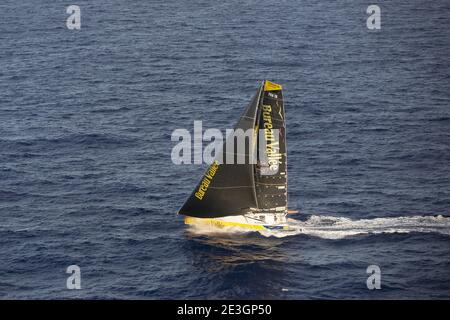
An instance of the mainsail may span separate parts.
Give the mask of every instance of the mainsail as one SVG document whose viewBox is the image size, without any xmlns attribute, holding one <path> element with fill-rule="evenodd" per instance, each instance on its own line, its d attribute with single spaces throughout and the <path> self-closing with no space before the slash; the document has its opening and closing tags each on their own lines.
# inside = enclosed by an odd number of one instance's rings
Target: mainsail
<svg viewBox="0 0 450 320">
<path fill-rule="evenodd" d="M 263 134 L 255 134 L 256 139 L 246 139 L 245 150 L 241 151 L 236 143 L 231 144 L 231 139 L 236 139 L 235 134 L 228 137 L 216 159 L 208 168 L 199 183 L 178 213 L 189 216 L 207 218 L 241 215 L 251 212 L 278 212 L 286 210 L 287 202 L 286 151 L 284 111 L 281 86 L 265 80 L 240 118 L 234 129 L 236 131 L 240 129 L 244 131 L 251 129 L 257 133 L 259 129 L 264 129 Z M 271 140 L 270 132 L 279 132 L 279 136 Z M 226 148 L 230 144 L 234 148 Z M 254 147 L 258 148 L 254 154 Z M 263 153 L 258 152 L 263 148 Z"/>
<path fill-rule="evenodd" d="M 258 207 L 258 212 L 281 212 L 287 211 L 287 192 L 286 139 L 285 116 L 281 86 L 270 82 L 266 81 L 264 87 L 263 95 L 257 118 L 257 126 L 261 129 L 258 141 L 258 150 L 264 149 L 265 152 L 258 152 L 258 162 L 255 168 L 255 183 Z"/>
</svg>

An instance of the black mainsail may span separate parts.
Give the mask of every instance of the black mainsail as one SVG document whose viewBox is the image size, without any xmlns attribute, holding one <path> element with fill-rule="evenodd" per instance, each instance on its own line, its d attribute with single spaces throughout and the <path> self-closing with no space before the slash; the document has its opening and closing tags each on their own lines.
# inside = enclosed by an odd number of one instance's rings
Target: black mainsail
<svg viewBox="0 0 450 320">
<path fill-rule="evenodd" d="M 258 208 L 258 212 L 283 212 L 287 210 L 287 187 L 286 142 L 286 132 L 284 107 L 281 86 L 266 81 L 257 119 L 257 127 L 261 128 L 258 141 L 258 151 L 262 150 L 266 152 L 258 152 L 258 160 L 257 164 L 254 168 L 255 172 L 255 185 L 257 197 Z"/>
<path fill-rule="evenodd" d="M 245 139 L 245 151 L 239 150 L 236 143 L 231 144 L 231 139 L 236 139 L 236 136 L 231 135 L 224 144 L 217 158 L 209 167 L 192 193 L 178 213 L 183 215 L 202 218 L 211 218 L 241 215 L 251 212 L 281 212 L 286 211 L 287 203 L 286 150 L 284 111 L 281 86 L 265 80 L 240 118 L 234 129 L 236 131 L 240 129 L 244 131 L 250 129 L 255 132 L 256 139 Z M 234 148 L 227 148 L 230 144 Z M 254 147 L 258 148 L 254 154 Z"/>
</svg>

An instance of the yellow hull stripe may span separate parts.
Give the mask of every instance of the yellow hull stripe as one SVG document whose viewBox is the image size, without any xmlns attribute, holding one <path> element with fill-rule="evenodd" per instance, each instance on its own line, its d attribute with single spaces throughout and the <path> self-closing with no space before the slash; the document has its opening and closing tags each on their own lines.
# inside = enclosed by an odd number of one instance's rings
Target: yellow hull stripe
<svg viewBox="0 0 450 320">
<path fill-rule="evenodd" d="M 264 91 L 273 91 L 282 90 L 282 86 L 278 84 L 271 82 L 267 80 L 266 79 L 264 86 Z"/>
<path fill-rule="evenodd" d="M 264 226 L 262 225 L 247 224 L 245 223 L 232 222 L 220 220 L 209 218 L 201 218 L 189 217 L 185 217 L 184 220 L 185 224 L 192 225 L 207 225 L 221 228 L 226 227 L 240 227 L 255 230 L 265 230 Z"/>
</svg>

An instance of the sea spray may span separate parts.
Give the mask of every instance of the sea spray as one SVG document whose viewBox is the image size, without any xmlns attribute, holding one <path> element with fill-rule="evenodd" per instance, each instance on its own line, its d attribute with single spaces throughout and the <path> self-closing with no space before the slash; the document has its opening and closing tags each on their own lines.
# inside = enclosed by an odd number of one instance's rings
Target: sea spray
<svg viewBox="0 0 450 320">
<path fill-rule="evenodd" d="M 287 231 L 267 230 L 259 232 L 265 236 L 283 237 L 301 234 L 327 239 L 340 239 L 353 236 L 368 234 L 395 233 L 408 233 L 415 232 L 436 233 L 450 235 L 450 217 L 436 216 L 406 216 L 382 218 L 364 219 L 353 219 L 342 217 L 330 216 L 312 215 L 307 220 L 303 221 L 292 219 L 287 219 L 291 230 Z"/>
<path fill-rule="evenodd" d="M 240 233 L 257 232 L 266 237 L 274 237 L 281 238 L 289 236 L 302 235 L 306 235 L 326 239 L 342 239 L 347 237 L 370 234 L 397 233 L 409 233 L 413 232 L 430 233 L 437 233 L 446 235 L 450 235 L 450 217 L 436 216 L 406 216 L 382 218 L 362 219 L 352 219 L 343 217 L 316 215 L 311 215 L 304 221 L 293 219 L 288 219 L 289 230 L 278 230 L 274 229 L 257 231 L 244 229 L 239 227 L 223 227 L 219 228 L 212 226 L 198 226 L 194 225 L 190 226 L 189 230 L 194 233 L 210 235 L 228 233 Z"/>
</svg>

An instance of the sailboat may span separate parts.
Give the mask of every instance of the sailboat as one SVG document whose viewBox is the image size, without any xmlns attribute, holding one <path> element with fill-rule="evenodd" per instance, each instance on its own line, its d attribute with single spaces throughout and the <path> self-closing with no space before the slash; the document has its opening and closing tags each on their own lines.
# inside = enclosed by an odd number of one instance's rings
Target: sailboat
<svg viewBox="0 0 450 320">
<path fill-rule="evenodd" d="M 280 84 L 265 80 L 261 84 L 253 98 L 239 119 L 234 129 L 254 130 L 255 136 L 251 144 L 247 143 L 244 153 L 235 146 L 230 152 L 227 146 L 234 137 L 228 137 L 222 147 L 220 156 L 232 154 L 222 163 L 216 160 L 209 166 L 192 193 L 177 213 L 183 215 L 185 224 L 202 227 L 207 226 L 217 228 L 231 227 L 248 230 L 289 230 L 287 215 L 296 212 L 287 209 L 287 166 L 285 113 L 283 101 L 282 88 Z M 238 156 L 242 156 L 246 160 L 241 163 L 235 161 Z M 276 140 L 273 131 L 279 133 Z"/>
</svg>

